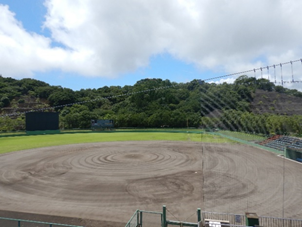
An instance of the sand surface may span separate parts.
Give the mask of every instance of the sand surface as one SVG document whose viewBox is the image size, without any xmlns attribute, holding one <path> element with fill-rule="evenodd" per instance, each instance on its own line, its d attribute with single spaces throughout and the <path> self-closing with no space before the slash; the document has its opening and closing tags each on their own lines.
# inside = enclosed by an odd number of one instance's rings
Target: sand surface
<svg viewBox="0 0 302 227">
<path fill-rule="evenodd" d="M 243 145 L 213 144 L 194 142 L 145 141 L 137 142 L 110 142 L 70 145 L 27 150 L 0 155 L 0 216 L 21 217 L 27 219 L 34 219 L 90 226 L 124 226 L 136 209 L 158 211 L 162 211 L 162 205 L 166 205 L 168 219 L 196 222 L 196 209 L 219 212 L 241 214 L 246 211 L 255 212 L 259 215 L 282 217 L 284 211 L 285 217 L 292 218 L 302 218 L 302 165 L 288 160 L 284 160 L 274 154 L 258 149 Z M 156 215 L 151 219 L 157 219 Z"/>
</svg>

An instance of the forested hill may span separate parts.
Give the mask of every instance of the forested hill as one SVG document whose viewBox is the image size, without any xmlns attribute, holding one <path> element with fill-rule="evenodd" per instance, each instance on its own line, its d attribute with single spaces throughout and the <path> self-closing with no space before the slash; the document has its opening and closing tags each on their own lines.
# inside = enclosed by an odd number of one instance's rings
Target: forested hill
<svg viewBox="0 0 302 227">
<path fill-rule="evenodd" d="M 290 90 L 274 84 L 265 79 L 256 79 L 241 75 L 233 84 L 211 84 L 196 80 L 186 83 L 177 83 L 160 79 L 142 79 L 132 86 L 106 86 L 95 89 L 83 89 L 76 91 L 58 86 L 51 86 L 44 82 L 32 79 L 17 80 L 10 78 L 0 77 L 0 101 L 1 115 L 56 106 L 56 111 L 60 111 L 60 123 L 63 128 L 89 128 L 91 119 L 114 119 L 116 127 L 197 127 L 206 122 L 201 120 L 211 116 L 213 112 L 220 113 L 216 120 L 222 122 L 222 116 L 229 111 L 237 111 L 241 113 L 260 114 L 266 113 L 282 115 L 301 114 L 301 110 L 297 110 L 297 103 L 302 103 L 302 93 L 296 90 Z M 211 123 L 203 126 L 208 127 L 230 127 L 226 124 L 220 125 L 214 120 L 210 120 Z M 21 114 L 17 119 L 13 116 L 12 118 L 20 121 L 14 129 L 23 127 L 21 123 L 23 118 Z M 286 103 L 286 107 L 281 112 L 279 107 Z M 6 118 L 2 118 L 2 131 L 4 126 L 3 119 L 10 121 Z M 71 106 L 63 106 L 71 103 L 78 103 Z"/>
</svg>

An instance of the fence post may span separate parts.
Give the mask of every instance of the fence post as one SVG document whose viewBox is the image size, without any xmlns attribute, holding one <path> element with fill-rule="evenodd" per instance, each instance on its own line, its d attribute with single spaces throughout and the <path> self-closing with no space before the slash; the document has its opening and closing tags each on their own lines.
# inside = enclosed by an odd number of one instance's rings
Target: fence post
<svg viewBox="0 0 302 227">
<path fill-rule="evenodd" d="M 141 224 L 138 226 L 142 227 L 142 224 L 143 220 L 142 222 L 143 217 L 143 213 L 144 212 L 140 211 L 140 220 L 139 224 Z"/>
<path fill-rule="evenodd" d="M 49 227 L 52 227 L 52 224 L 50 224 Z"/>
<path fill-rule="evenodd" d="M 18 223 L 18 227 L 21 227 L 21 224 L 19 220 Z"/>
<path fill-rule="evenodd" d="M 140 222 L 139 217 L 140 212 L 141 211 L 137 210 L 137 219 L 136 226 L 139 225 Z"/>
<path fill-rule="evenodd" d="M 201 211 L 199 207 L 197 210 L 197 221 L 200 222 L 201 220 Z"/>
<path fill-rule="evenodd" d="M 167 206 L 163 205 L 163 216 L 162 227 L 166 227 L 166 207 Z"/>
</svg>

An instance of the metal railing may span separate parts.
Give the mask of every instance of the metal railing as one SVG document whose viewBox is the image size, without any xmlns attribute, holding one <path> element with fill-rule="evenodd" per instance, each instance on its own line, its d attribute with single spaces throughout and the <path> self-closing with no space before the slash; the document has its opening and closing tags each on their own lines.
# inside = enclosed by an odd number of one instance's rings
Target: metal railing
<svg viewBox="0 0 302 227">
<path fill-rule="evenodd" d="M 242 226 L 246 224 L 246 220 L 245 215 L 235 214 L 225 213 L 209 212 L 206 211 L 202 212 L 202 218 L 203 220 L 207 219 L 220 220 L 228 220 L 231 225 L 238 225 Z"/>
<path fill-rule="evenodd" d="M 266 217 L 259 217 L 259 222 L 260 226 L 269 227 L 301 227 L 302 225 L 302 220 L 300 219 L 292 219 L 284 218 Z"/>
<path fill-rule="evenodd" d="M 0 217 L 0 226 L 11 227 L 84 227 L 82 226 L 70 225 L 66 224 L 52 223 L 48 222 L 34 221 L 30 220 L 16 219 L 10 218 Z"/>
<path fill-rule="evenodd" d="M 225 220 L 229 220 L 229 222 L 218 227 L 246 227 L 245 222 L 245 215 L 225 214 L 209 212 L 203 212 L 201 213 L 200 209 L 197 209 L 197 222 L 183 222 L 171 220 L 166 219 L 166 208 L 167 207 L 163 206 L 163 212 L 156 212 L 141 210 L 136 210 L 128 222 L 125 227 L 156 227 L 179 226 L 189 226 L 196 227 L 201 226 L 197 223 L 206 219 Z M 204 222 L 205 226 L 215 227 L 215 223 L 208 223 Z"/>
</svg>

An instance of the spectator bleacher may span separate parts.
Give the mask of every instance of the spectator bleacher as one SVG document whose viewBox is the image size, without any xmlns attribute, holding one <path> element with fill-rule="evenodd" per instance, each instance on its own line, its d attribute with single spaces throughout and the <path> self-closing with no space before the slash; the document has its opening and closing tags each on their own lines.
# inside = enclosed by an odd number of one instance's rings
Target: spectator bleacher
<svg viewBox="0 0 302 227">
<path fill-rule="evenodd" d="M 279 136 L 277 137 L 275 136 L 261 142 L 260 144 L 264 146 L 272 148 L 277 150 L 284 151 L 285 147 L 289 147 L 297 149 L 302 149 L 302 140 L 294 137 L 286 136 Z"/>
</svg>

